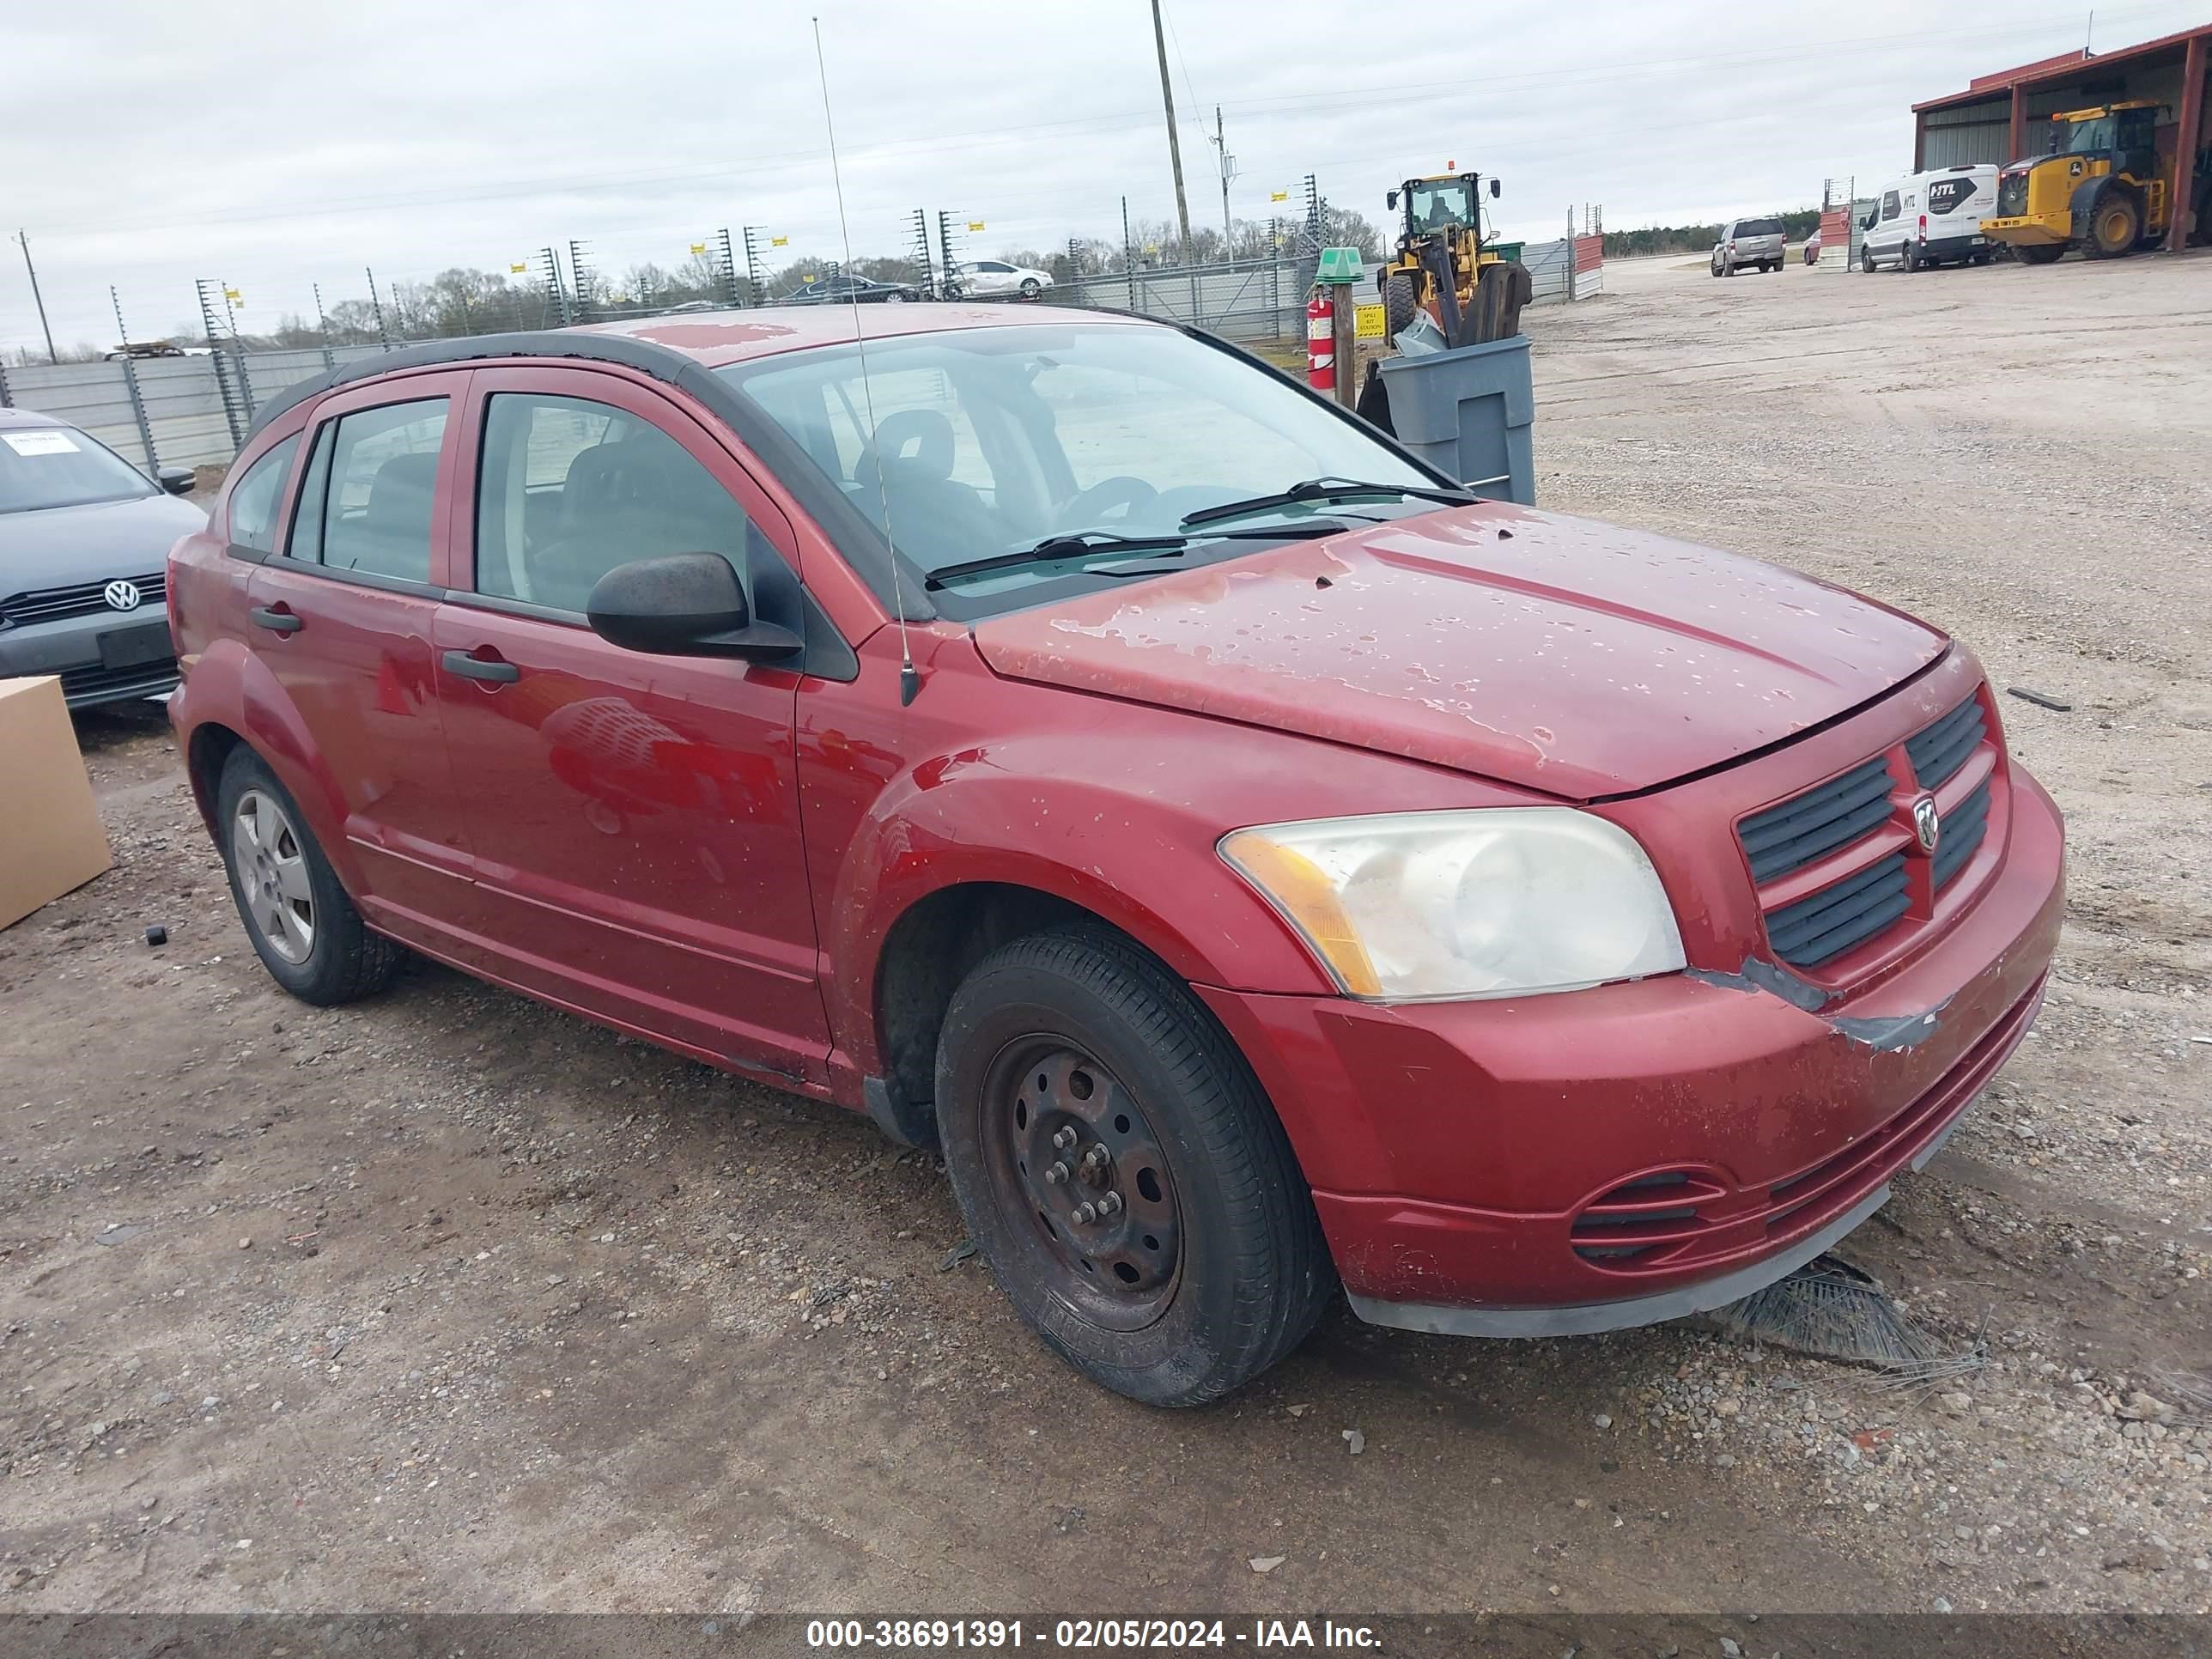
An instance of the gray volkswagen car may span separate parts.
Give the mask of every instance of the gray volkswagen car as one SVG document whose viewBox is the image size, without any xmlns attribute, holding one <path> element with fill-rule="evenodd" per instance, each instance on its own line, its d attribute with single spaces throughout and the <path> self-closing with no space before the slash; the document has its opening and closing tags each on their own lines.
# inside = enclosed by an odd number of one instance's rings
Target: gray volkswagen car
<svg viewBox="0 0 2212 1659">
<path fill-rule="evenodd" d="M 167 551 L 181 536 L 205 527 L 204 511 L 177 498 L 194 488 L 190 469 L 165 467 L 155 483 L 85 432 L 58 418 L 20 409 L 0 408 L 0 677 L 57 674 L 69 706 L 78 707 L 161 694 L 178 683 L 163 587 Z"/>
</svg>

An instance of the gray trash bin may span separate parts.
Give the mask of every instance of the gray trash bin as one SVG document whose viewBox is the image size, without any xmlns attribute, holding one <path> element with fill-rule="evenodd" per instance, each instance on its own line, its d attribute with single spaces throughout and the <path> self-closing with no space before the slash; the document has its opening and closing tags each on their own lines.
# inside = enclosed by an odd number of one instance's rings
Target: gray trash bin
<svg viewBox="0 0 2212 1659">
<path fill-rule="evenodd" d="M 1379 362 L 1396 438 L 1416 455 L 1483 496 L 1534 505 L 1534 479 L 1531 434 L 1534 410 L 1528 337 L 1520 334 L 1506 339 L 1417 356 L 1385 357 Z"/>
</svg>

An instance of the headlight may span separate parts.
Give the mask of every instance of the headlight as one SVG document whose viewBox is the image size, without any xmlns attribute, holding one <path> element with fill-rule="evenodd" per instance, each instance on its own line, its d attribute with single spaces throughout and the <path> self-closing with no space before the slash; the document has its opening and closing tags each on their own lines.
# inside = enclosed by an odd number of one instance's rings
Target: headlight
<svg viewBox="0 0 2212 1659">
<path fill-rule="evenodd" d="M 1220 854 L 1299 931 L 1348 995 L 1376 1000 L 1475 998 L 1565 990 L 1681 969 L 1686 963 L 1674 913 L 1649 859 L 1631 836 L 1607 821 L 1570 808 L 1534 807 L 1397 814 L 1276 824 L 1236 830 L 1220 841 Z"/>
</svg>

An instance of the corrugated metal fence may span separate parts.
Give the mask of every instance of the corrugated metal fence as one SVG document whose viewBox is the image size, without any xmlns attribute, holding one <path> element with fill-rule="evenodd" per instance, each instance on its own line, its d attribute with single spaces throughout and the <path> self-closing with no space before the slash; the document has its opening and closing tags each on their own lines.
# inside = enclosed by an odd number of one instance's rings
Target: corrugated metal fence
<svg viewBox="0 0 2212 1659">
<path fill-rule="evenodd" d="M 276 393 L 331 367 L 382 354 L 376 345 L 265 351 L 9 368 L 0 370 L 0 404 L 35 410 L 72 422 L 152 472 L 162 466 L 224 465 L 233 458 L 246 411 Z M 1123 310 L 1198 327 L 1248 345 L 1304 339 L 1310 266 L 1292 259 L 1272 259 L 1085 276 L 1053 288 L 1047 298 L 1054 304 Z M 1599 238 L 1529 245 L 1523 252 L 1538 305 L 1587 298 L 1602 290 L 1602 264 L 1594 250 Z"/>
</svg>

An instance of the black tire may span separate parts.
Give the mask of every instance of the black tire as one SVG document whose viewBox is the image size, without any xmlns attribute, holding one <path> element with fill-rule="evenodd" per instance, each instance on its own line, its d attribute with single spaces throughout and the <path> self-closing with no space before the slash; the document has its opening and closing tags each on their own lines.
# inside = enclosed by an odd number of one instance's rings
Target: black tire
<svg viewBox="0 0 2212 1659">
<path fill-rule="evenodd" d="M 1408 272 L 1400 271 L 1386 274 L 1382 283 L 1382 299 L 1385 310 L 1386 342 L 1394 341 L 1400 331 L 1412 325 L 1419 310 L 1414 280 Z"/>
<path fill-rule="evenodd" d="M 401 946 L 368 929 L 321 851 L 295 801 L 258 754 L 241 744 L 228 756 L 217 787 L 217 839 L 241 922 L 257 953 L 274 979 L 292 995 L 313 1005 L 327 1006 L 352 1001 L 380 991 L 388 982 L 402 956 Z M 281 830 L 264 836 L 269 859 L 262 863 L 240 836 L 241 809 L 260 822 L 281 823 Z M 304 896 L 289 896 L 277 889 L 275 868 L 281 862 L 304 877 Z M 275 906 L 284 906 L 292 921 L 288 924 L 264 920 Z M 262 802 L 273 811 L 268 818 L 251 809 Z"/>
<path fill-rule="evenodd" d="M 1924 262 L 1917 251 L 1916 245 L 1908 241 L 1904 246 L 1901 256 L 1902 268 L 1908 272 L 1917 272 L 1922 269 Z"/>
<path fill-rule="evenodd" d="M 1335 1287 L 1335 1275 L 1304 1176 L 1285 1133 L 1236 1047 L 1190 989 L 1142 949 L 1104 928 L 1086 927 L 1029 936 L 998 949 L 977 965 L 954 994 L 939 1039 L 936 1085 L 940 1136 L 954 1191 L 978 1248 L 1021 1317 L 1078 1370 L 1105 1388 L 1152 1406 L 1193 1407 L 1220 1397 L 1278 1363 L 1309 1334 Z M 1081 1212 L 1112 1193 L 1114 1212 L 1085 1218 Z"/>
<path fill-rule="evenodd" d="M 1870 245 L 1863 243 L 1861 250 L 1861 269 L 1867 274 L 1873 274 L 1876 269 L 1876 262 Z"/>
<path fill-rule="evenodd" d="M 2142 212 L 2134 198 L 2123 191 L 2112 190 L 2098 198 L 2089 216 L 2089 233 L 2082 245 L 2087 257 L 2101 259 L 2117 258 L 2132 252 L 2142 236 Z"/>
<path fill-rule="evenodd" d="M 2068 250 L 2064 244 L 2024 244 L 2017 246 L 2014 251 L 2017 258 L 2027 264 L 2034 265 L 2044 265 L 2057 262 Z"/>
<path fill-rule="evenodd" d="M 1990 263 L 1991 256 L 1989 252 L 1984 252 L 1977 253 L 1972 256 L 1972 263 L 1977 267 L 1986 266 Z"/>
<path fill-rule="evenodd" d="M 1036 278 L 1024 278 L 1019 284 L 1019 291 L 1022 298 L 1032 300 L 1036 299 L 1041 292 L 1041 285 Z"/>
</svg>

